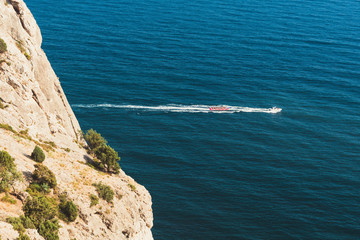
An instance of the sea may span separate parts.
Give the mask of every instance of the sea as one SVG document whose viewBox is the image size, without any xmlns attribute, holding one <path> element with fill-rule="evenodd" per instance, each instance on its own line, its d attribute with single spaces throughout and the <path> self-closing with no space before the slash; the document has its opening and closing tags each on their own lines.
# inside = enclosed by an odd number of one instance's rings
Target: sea
<svg viewBox="0 0 360 240">
<path fill-rule="evenodd" d="M 326 239 L 360 239 L 360 2 L 353 0 L 210 0 L 113 0 L 101 1 L 79 0 L 72 1 L 42 0 L 25 0 L 42 31 L 43 41 L 42 46 L 59 78 L 69 101 L 84 131 L 92 128 L 101 133 L 121 157 L 120 165 L 124 171 L 149 190 L 153 203 L 154 225 L 152 229 L 155 240 Z M 228 106 L 231 111 L 213 112 L 208 109 L 212 106 Z M 278 113 L 269 113 L 268 109 L 275 106 L 283 110 Z"/>
</svg>

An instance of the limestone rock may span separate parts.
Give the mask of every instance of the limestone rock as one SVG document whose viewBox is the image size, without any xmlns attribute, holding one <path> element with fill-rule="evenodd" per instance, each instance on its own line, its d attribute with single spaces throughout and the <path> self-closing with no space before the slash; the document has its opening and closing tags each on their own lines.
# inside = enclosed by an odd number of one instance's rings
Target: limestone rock
<svg viewBox="0 0 360 240">
<path fill-rule="evenodd" d="M 0 236 L 2 240 L 14 240 L 18 238 L 19 236 L 18 232 L 13 229 L 12 225 L 9 224 L 4 222 L 0 222 Z"/>
<path fill-rule="evenodd" d="M 9 216 L 19 216 L 23 214 L 22 209 L 23 202 L 27 195 L 25 190 L 31 181 L 35 163 L 29 157 L 36 144 L 42 144 L 55 149 L 45 152 L 46 158 L 43 164 L 47 166 L 56 176 L 58 184 L 57 189 L 59 193 L 65 192 L 78 208 L 79 216 L 73 224 L 60 221 L 61 227 L 59 231 L 60 239 L 75 239 L 79 240 L 92 239 L 109 239 L 152 240 L 153 213 L 151 207 L 151 197 L 147 190 L 122 171 L 117 175 L 104 174 L 89 167 L 86 163 L 91 158 L 80 145 L 85 143 L 79 137 L 80 126 L 68 102 L 58 79 L 41 47 L 42 37 L 35 20 L 23 0 L 0 1 L 0 37 L 7 43 L 7 51 L 0 54 L 0 101 L 4 108 L 0 108 L 0 124 L 8 124 L 17 132 L 22 131 L 22 135 L 0 128 L 0 150 L 6 150 L 14 157 L 17 168 L 24 176 L 24 182 L 16 184 L 14 188 L 18 199 L 14 205 L 9 206 L 5 203 L 0 201 L 0 234 L 3 239 L 17 239 L 18 233 L 4 220 Z M 96 194 L 95 188 L 91 184 L 100 181 L 112 188 L 116 194 L 112 204 L 100 199 L 99 204 L 90 208 L 90 194 Z M 43 239 L 34 229 L 25 231 L 33 239 Z"/>
</svg>

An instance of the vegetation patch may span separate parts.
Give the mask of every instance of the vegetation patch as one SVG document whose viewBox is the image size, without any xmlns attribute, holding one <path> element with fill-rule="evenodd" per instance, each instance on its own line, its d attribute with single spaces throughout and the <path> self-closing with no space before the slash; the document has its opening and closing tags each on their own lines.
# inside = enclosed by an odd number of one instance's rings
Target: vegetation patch
<svg viewBox="0 0 360 240">
<path fill-rule="evenodd" d="M 135 191 L 136 189 L 136 187 L 132 184 L 128 184 L 128 185 L 132 191 Z"/>
<path fill-rule="evenodd" d="M 33 174 L 34 182 L 30 184 L 27 190 L 30 194 L 31 197 L 27 198 L 23 206 L 24 216 L 16 218 L 12 217 L 5 219 L 12 225 L 15 230 L 19 232 L 19 239 L 24 239 L 29 240 L 28 236 L 24 234 L 25 230 L 29 228 L 37 229 L 38 233 L 46 239 L 44 240 L 55 240 L 59 239 L 58 233 L 59 227 L 58 220 L 56 219 L 57 215 L 64 216 L 64 220 L 69 221 L 74 221 L 77 216 L 77 209 L 73 202 L 65 199 L 60 199 L 60 204 L 58 205 L 57 199 L 45 196 L 50 192 L 50 188 L 54 188 L 56 185 L 56 179 L 54 174 L 45 166 L 41 164 L 36 164 Z M 0 151 L 0 187 L 1 191 L 6 193 L 4 197 L 0 201 L 17 202 L 7 194 L 9 190 L 15 181 L 22 179 L 22 175 L 16 171 L 16 166 L 12 157 L 5 151 Z M 20 134 L 27 134 L 26 130 Z M 4 126 L 11 130 L 12 128 L 8 126 Z"/>
<path fill-rule="evenodd" d="M 64 151 L 69 152 L 72 150 L 68 148 L 62 148 Z"/>
<path fill-rule="evenodd" d="M 49 145 L 50 146 L 54 148 L 57 148 L 56 144 L 52 141 L 44 141 L 44 143 Z"/>
<path fill-rule="evenodd" d="M 35 146 L 35 147 L 31 155 L 31 158 L 35 161 L 40 163 L 44 161 L 45 159 L 45 155 L 43 151 L 39 146 Z"/>
<path fill-rule="evenodd" d="M 39 196 L 50 193 L 50 186 L 46 183 L 39 184 L 37 183 L 31 183 L 27 189 L 25 190 L 32 196 Z"/>
<path fill-rule="evenodd" d="M 120 167 L 118 161 L 120 161 L 120 157 L 119 157 L 117 152 L 114 149 L 107 145 L 107 141 L 101 136 L 101 134 L 92 129 L 91 129 L 89 130 L 88 130 L 84 137 L 90 148 L 90 155 L 91 153 L 95 154 L 96 158 L 93 163 L 94 167 L 105 172 L 118 174 L 120 169 Z"/>
<path fill-rule="evenodd" d="M 67 199 L 66 196 L 62 195 L 60 196 L 59 213 L 59 218 L 67 222 L 74 222 L 76 219 L 78 215 L 78 211 L 76 206 L 72 201 Z"/>
<path fill-rule="evenodd" d="M 26 217 L 23 215 L 19 217 L 10 217 L 5 220 L 12 225 L 14 229 L 14 230 L 18 231 L 21 236 L 25 231 L 25 229 L 35 229 L 35 225 L 33 223 L 30 219 L 31 218 Z"/>
<path fill-rule="evenodd" d="M 17 239 L 22 240 L 31 240 L 29 236 L 25 234 L 24 236 L 24 234 L 20 234 L 19 238 Z"/>
<path fill-rule="evenodd" d="M 99 197 L 110 203 L 112 202 L 114 195 L 114 193 L 110 186 L 103 184 L 100 182 L 98 183 L 93 183 L 92 185 L 95 187 Z"/>
<path fill-rule="evenodd" d="M 24 130 L 22 130 L 19 132 L 18 132 L 12 128 L 9 124 L 6 124 L 0 123 L 0 128 L 7 130 L 11 132 L 17 136 L 28 140 L 31 141 L 32 141 L 39 146 L 41 146 L 43 150 L 48 151 L 46 152 L 55 151 L 54 147 L 51 145 L 55 145 L 56 147 L 55 143 L 46 141 L 47 142 L 42 143 L 38 141 L 31 138 L 28 134 L 28 129 Z"/>
<path fill-rule="evenodd" d="M 96 149 L 102 145 L 106 145 L 107 143 L 107 142 L 101 135 L 101 134 L 96 132 L 95 130 L 91 129 L 89 130 L 88 130 L 84 137 L 89 146 L 91 150 L 95 151 Z"/>
<path fill-rule="evenodd" d="M 90 197 L 90 202 L 91 200 L 90 207 L 97 205 L 99 203 L 99 199 L 96 195 L 92 194 L 88 197 Z"/>
<path fill-rule="evenodd" d="M 56 215 L 56 203 L 54 199 L 49 198 L 45 196 L 42 196 L 38 197 L 32 197 L 32 199 L 28 198 L 25 203 L 23 207 L 23 210 L 25 214 L 25 216 L 30 218 L 30 219 L 36 227 L 39 227 L 41 223 L 45 222 L 44 221 L 53 219 Z"/>
<path fill-rule="evenodd" d="M 27 130 L 23 130 L 19 132 L 18 132 L 12 128 L 9 124 L 6 124 L 0 123 L 0 128 L 2 128 L 3 129 L 11 132 L 17 136 L 31 141 L 35 141 L 28 135 L 28 128 Z"/>
<path fill-rule="evenodd" d="M 31 56 L 29 55 L 24 47 L 24 43 L 20 40 L 17 40 L 16 43 L 16 45 L 18 48 L 24 55 L 28 60 L 31 60 Z"/>
<path fill-rule="evenodd" d="M 14 217 L 10 217 L 5 220 L 12 225 L 15 231 L 18 231 L 20 234 L 25 232 L 25 227 L 24 227 L 22 222 L 20 218 Z"/>
<path fill-rule="evenodd" d="M 38 233 L 46 239 L 44 240 L 59 240 L 58 231 L 60 227 L 57 219 L 53 219 L 51 220 L 47 220 L 40 224 L 39 228 L 38 229 Z"/>
<path fill-rule="evenodd" d="M 7 130 L 13 133 L 17 134 L 17 132 L 8 124 L 6 124 L 0 123 L 0 128 Z"/>
<path fill-rule="evenodd" d="M 52 188 L 56 187 L 57 183 L 56 178 L 54 174 L 50 169 L 45 166 L 41 164 L 36 164 L 35 167 L 35 169 L 33 173 L 33 178 L 36 183 L 40 185 L 46 184 L 51 188 Z"/>
<path fill-rule="evenodd" d="M 0 53 L 3 53 L 7 51 L 7 46 L 4 40 L 0 38 Z"/>
<path fill-rule="evenodd" d="M 16 200 L 11 197 L 11 196 L 6 193 L 0 200 L 3 202 L 7 202 L 11 204 L 16 204 Z"/>
<path fill-rule="evenodd" d="M 22 179 L 22 174 L 16 170 L 16 166 L 14 162 L 14 158 L 12 158 L 8 152 L 4 151 L 0 151 L 0 193 L 3 192 L 9 192 L 10 188 L 13 186 L 16 181 L 21 181 Z"/>
<path fill-rule="evenodd" d="M 120 167 L 118 163 L 119 160 L 120 162 L 120 157 L 119 157 L 117 152 L 114 149 L 107 145 L 101 145 L 101 146 L 97 148 L 95 152 L 96 156 L 100 161 L 100 163 L 99 167 L 106 171 L 106 172 L 113 173 L 119 173 Z"/>
<path fill-rule="evenodd" d="M 21 217 L 21 222 L 25 228 L 36 228 L 39 234 L 45 238 L 45 240 L 50 240 L 59 239 L 58 232 L 59 227 L 58 220 L 55 218 L 57 214 L 58 210 L 56 199 L 41 195 L 39 196 L 32 196 L 32 198 L 27 198 L 27 199 L 23 207 L 24 214 L 26 215 Z"/>
</svg>

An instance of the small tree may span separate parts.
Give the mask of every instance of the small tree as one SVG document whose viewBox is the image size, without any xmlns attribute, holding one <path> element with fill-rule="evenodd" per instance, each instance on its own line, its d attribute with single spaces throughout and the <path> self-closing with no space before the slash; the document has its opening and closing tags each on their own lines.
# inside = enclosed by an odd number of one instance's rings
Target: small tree
<svg viewBox="0 0 360 240">
<path fill-rule="evenodd" d="M 16 170 L 16 166 L 13 159 L 8 152 L 4 151 L 0 151 L 0 192 L 8 192 L 11 187 L 13 186 L 16 181 L 22 180 L 22 174 Z M 13 189 L 14 191 L 15 193 L 15 189 Z"/>
<path fill-rule="evenodd" d="M 35 147 L 31 155 L 31 158 L 35 161 L 40 163 L 44 161 L 45 159 L 45 155 L 43 151 L 40 147 L 36 146 Z"/>
<path fill-rule="evenodd" d="M 95 151 L 96 149 L 102 145 L 106 144 L 107 142 L 101 135 L 101 134 L 96 132 L 95 130 L 91 129 L 89 130 L 88 130 L 84 137 L 89 146 L 91 150 Z"/>
<path fill-rule="evenodd" d="M 0 53 L 3 53 L 7 51 L 7 46 L 4 40 L 0 38 Z"/>
<path fill-rule="evenodd" d="M 119 167 L 118 161 L 120 161 L 120 157 L 119 157 L 117 152 L 114 149 L 107 145 L 101 145 L 101 146 L 97 148 L 95 152 L 96 156 L 100 161 L 103 165 L 106 171 L 109 172 L 119 173 L 120 165 Z"/>
<path fill-rule="evenodd" d="M 36 164 L 35 167 L 35 169 L 33 173 L 33 177 L 36 182 L 37 183 L 41 185 L 46 184 L 51 188 L 52 188 L 56 187 L 57 183 L 56 178 L 53 172 L 45 166 L 41 164 Z"/>
</svg>

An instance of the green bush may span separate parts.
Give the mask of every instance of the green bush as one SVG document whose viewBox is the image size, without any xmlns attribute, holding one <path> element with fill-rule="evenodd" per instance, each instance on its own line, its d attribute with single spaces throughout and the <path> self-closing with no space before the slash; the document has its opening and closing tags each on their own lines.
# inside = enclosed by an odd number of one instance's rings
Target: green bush
<svg viewBox="0 0 360 240">
<path fill-rule="evenodd" d="M 40 224 L 45 221 L 53 219 L 56 215 L 56 206 L 52 200 L 44 196 L 39 196 L 41 197 L 33 197 L 32 199 L 28 198 L 25 203 L 23 207 L 23 210 L 25 214 L 25 216 L 29 218 L 35 226 L 35 227 L 39 227 Z"/>
<path fill-rule="evenodd" d="M 0 53 L 5 53 L 3 52 L 7 51 L 7 46 L 3 39 L 0 38 Z"/>
<path fill-rule="evenodd" d="M 29 236 L 25 234 L 26 235 L 20 234 L 19 238 L 17 239 L 20 240 L 31 240 Z"/>
<path fill-rule="evenodd" d="M 35 166 L 35 170 L 33 173 L 33 177 L 36 183 L 42 185 L 40 186 L 44 186 L 41 188 L 44 188 L 45 184 L 51 188 L 54 188 L 57 184 L 56 178 L 53 172 L 45 166 L 41 164 L 36 164 Z"/>
<path fill-rule="evenodd" d="M 47 183 L 37 184 L 39 183 L 31 183 L 27 189 L 25 190 L 32 196 L 37 196 L 50 193 L 50 188 Z"/>
<path fill-rule="evenodd" d="M 78 215 L 78 211 L 76 205 L 70 200 L 68 200 L 62 199 L 59 205 L 59 208 L 60 212 L 59 217 L 63 220 L 67 222 L 74 222 L 76 219 Z"/>
<path fill-rule="evenodd" d="M 100 182 L 98 183 L 91 184 L 96 188 L 97 194 L 98 192 L 99 197 L 107 201 L 108 202 L 112 202 L 114 196 L 114 192 L 113 191 L 110 187 L 110 186 L 105 185 Z"/>
<path fill-rule="evenodd" d="M 4 151 L 0 151 L 0 163 L 1 169 L 4 169 L 9 170 L 16 167 L 15 163 L 14 162 L 14 158 L 12 158 L 10 154 L 8 152 Z"/>
<path fill-rule="evenodd" d="M 40 147 L 36 146 L 35 147 L 31 155 L 31 158 L 35 161 L 40 163 L 44 161 L 45 159 L 45 155 L 43 151 Z"/>
<path fill-rule="evenodd" d="M 47 220 L 40 224 L 38 228 L 38 233 L 42 236 L 43 236 L 45 240 L 59 240 L 58 232 L 59 228 L 60 227 L 57 219 L 52 219 L 54 220 Z"/>
<path fill-rule="evenodd" d="M 0 151 L 0 192 L 8 192 L 13 184 L 17 181 L 22 180 L 22 174 L 16 170 L 16 166 L 13 159 L 8 152 L 4 151 Z"/>
<path fill-rule="evenodd" d="M 21 234 L 25 232 L 25 227 L 24 227 L 22 222 L 20 218 L 14 217 L 10 217 L 5 220 L 12 225 L 15 231 L 17 231 Z"/>
<path fill-rule="evenodd" d="M 90 196 L 91 204 L 90 202 L 90 207 L 97 205 L 99 203 L 99 199 L 96 195 L 92 194 Z"/>
<path fill-rule="evenodd" d="M 25 229 L 35 229 L 35 227 L 31 220 L 28 217 L 22 216 L 18 217 L 10 217 L 5 220 L 12 225 L 14 229 L 20 233 L 20 235 L 24 233 L 25 231 Z"/>
<path fill-rule="evenodd" d="M 114 149 L 107 145 L 102 145 L 96 149 L 95 152 L 96 156 L 101 163 L 104 169 L 108 172 L 110 172 L 119 173 L 120 167 L 118 163 L 119 160 L 120 162 L 120 157 L 119 157 L 117 152 Z"/>
<path fill-rule="evenodd" d="M 34 224 L 29 217 L 27 217 L 23 215 L 21 216 L 20 217 L 21 221 L 25 229 L 34 229 L 36 228 Z"/>
<path fill-rule="evenodd" d="M 102 145 L 104 145 L 108 142 L 101 136 L 101 134 L 96 132 L 95 130 L 91 129 L 89 130 L 88 130 L 84 137 L 86 142 L 87 142 L 90 148 L 90 149 L 95 150 Z"/>
</svg>

